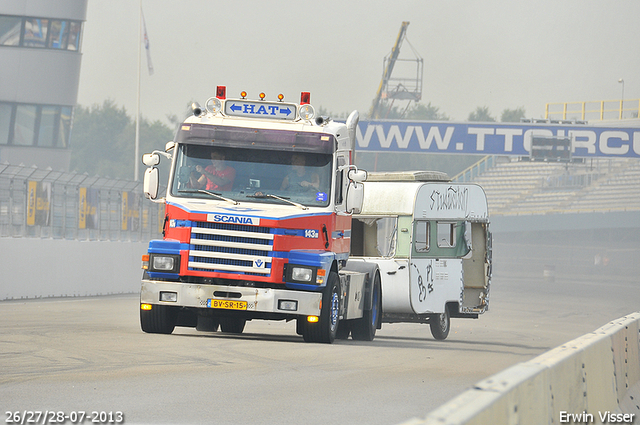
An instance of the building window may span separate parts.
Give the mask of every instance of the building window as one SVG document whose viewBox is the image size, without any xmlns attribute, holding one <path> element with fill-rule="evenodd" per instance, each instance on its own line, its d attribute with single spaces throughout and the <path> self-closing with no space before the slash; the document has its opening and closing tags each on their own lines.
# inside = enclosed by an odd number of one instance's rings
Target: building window
<svg viewBox="0 0 640 425">
<path fill-rule="evenodd" d="M 40 111 L 37 142 L 37 145 L 41 147 L 53 147 L 55 142 L 56 130 L 56 126 L 59 120 L 59 107 L 53 106 L 42 106 Z"/>
<path fill-rule="evenodd" d="M 0 46 L 15 46 L 41 48 L 58 49 L 76 51 L 80 51 L 80 46 L 82 22 L 78 21 L 25 17 L 21 17 L 0 15 Z"/>
<path fill-rule="evenodd" d="M 9 140 L 11 124 L 13 108 L 10 104 L 4 104 L 0 103 L 0 144 L 4 145 L 9 143 Z"/>
<path fill-rule="evenodd" d="M 67 48 L 69 32 L 69 21 L 52 20 L 48 38 L 47 47 L 57 49 L 65 49 Z"/>
<path fill-rule="evenodd" d="M 0 45 L 7 46 L 20 46 L 20 39 L 22 24 L 22 18 L 18 17 L 8 16 L 0 16 Z"/>
<path fill-rule="evenodd" d="M 22 46 L 44 48 L 46 45 L 49 21 L 48 19 L 31 18 L 27 18 L 25 22 L 23 42 Z"/>
<path fill-rule="evenodd" d="M 72 108 L 68 106 L 62 106 L 60 109 L 60 118 L 58 128 L 58 136 L 56 140 L 56 147 L 61 148 L 67 148 L 71 129 Z"/>
<path fill-rule="evenodd" d="M 0 145 L 35 146 L 53 148 L 67 148 L 69 140 L 71 125 L 72 107 L 52 105 L 35 105 L 0 103 Z"/>
<path fill-rule="evenodd" d="M 37 108 L 35 105 L 18 105 L 16 109 L 13 138 L 13 145 L 17 145 L 28 146 L 33 145 L 35 134 L 35 128 Z"/>
<path fill-rule="evenodd" d="M 69 39 L 67 47 L 68 50 L 76 51 L 80 51 L 80 38 L 81 40 L 80 34 L 82 26 L 80 22 L 71 21 L 70 26 Z"/>
</svg>

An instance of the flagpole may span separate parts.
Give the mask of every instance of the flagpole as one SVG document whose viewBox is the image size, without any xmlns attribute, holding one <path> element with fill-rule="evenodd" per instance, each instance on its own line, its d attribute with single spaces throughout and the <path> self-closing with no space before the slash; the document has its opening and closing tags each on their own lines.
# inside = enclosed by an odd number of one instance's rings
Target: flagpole
<svg viewBox="0 0 640 425">
<path fill-rule="evenodd" d="M 141 46 L 142 42 L 141 38 L 142 30 L 142 0 L 139 0 L 139 25 L 137 38 L 138 50 L 137 77 L 137 97 L 136 118 L 134 160 L 134 181 L 138 182 L 139 176 L 139 157 L 140 115 L 140 102 L 141 60 Z"/>
</svg>

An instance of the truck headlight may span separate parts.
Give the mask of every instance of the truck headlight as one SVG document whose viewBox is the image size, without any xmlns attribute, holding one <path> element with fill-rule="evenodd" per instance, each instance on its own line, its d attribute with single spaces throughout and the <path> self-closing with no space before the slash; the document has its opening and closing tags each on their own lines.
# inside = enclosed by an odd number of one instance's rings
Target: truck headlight
<svg viewBox="0 0 640 425">
<path fill-rule="evenodd" d="M 151 254 L 150 254 L 149 265 L 149 271 L 168 272 L 178 272 L 179 264 L 179 255 Z"/>
<path fill-rule="evenodd" d="M 292 269 L 292 276 L 291 276 L 293 280 L 305 282 L 311 282 L 313 275 L 313 270 L 309 268 L 304 267 L 294 266 Z"/>
<path fill-rule="evenodd" d="M 316 284 L 316 276 L 318 271 L 318 267 L 311 266 L 299 265 L 291 264 L 287 266 L 285 274 L 285 281 L 293 283 L 312 284 Z"/>
</svg>

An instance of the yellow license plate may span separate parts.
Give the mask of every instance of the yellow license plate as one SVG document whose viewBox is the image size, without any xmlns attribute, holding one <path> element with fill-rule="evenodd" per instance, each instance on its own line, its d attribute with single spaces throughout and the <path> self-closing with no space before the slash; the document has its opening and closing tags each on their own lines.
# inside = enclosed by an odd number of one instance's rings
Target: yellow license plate
<svg viewBox="0 0 640 425">
<path fill-rule="evenodd" d="M 208 299 L 208 307 L 211 308 L 221 309 L 238 310 L 247 310 L 247 302 L 245 301 L 223 300 L 215 299 Z"/>
</svg>

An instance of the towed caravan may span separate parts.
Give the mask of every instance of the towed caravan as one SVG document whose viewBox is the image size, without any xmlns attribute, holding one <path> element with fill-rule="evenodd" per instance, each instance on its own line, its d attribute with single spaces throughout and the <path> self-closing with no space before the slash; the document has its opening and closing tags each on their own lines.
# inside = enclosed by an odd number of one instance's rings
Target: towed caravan
<svg viewBox="0 0 640 425">
<path fill-rule="evenodd" d="M 392 173 L 369 173 L 364 186 L 364 200 L 361 212 L 352 216 L 351 253 L 346 269 L 363 270 L 377 264 L 379 285 L 372 298 L 379 302 L 381 313 L 377 324 L 403 322 L 429 323 L 434 338 L 441 340 L 447 338 L 450 328 L 450 318 L 476 318 L 488 309 L 492 258 L 487 202 L 483 189 L 479 185 L 451 183 L 445 173 L 436 172 L 396 172 Z"/>
</svg>

